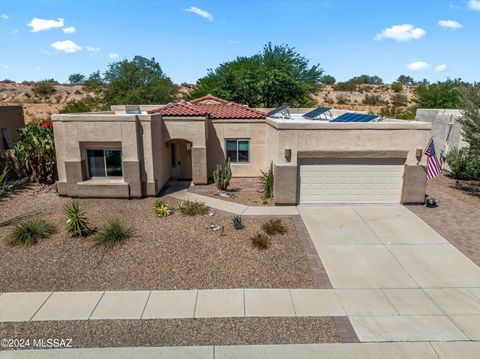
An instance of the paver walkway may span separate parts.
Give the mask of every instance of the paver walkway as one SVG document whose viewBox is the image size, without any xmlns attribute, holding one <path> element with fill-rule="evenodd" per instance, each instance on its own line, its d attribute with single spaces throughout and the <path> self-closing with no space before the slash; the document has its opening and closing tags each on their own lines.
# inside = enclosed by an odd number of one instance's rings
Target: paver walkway
<svg viewBox="0 0 480 359">
<path fill-rule="evenodd" d="M 424 359 L 470 359 L 477 358 L 480 351 L 480 343 L 464 342 L 442 343 L 436 342 L 426 343 L 381 343 L 359 344 L 314 344 L 292 345 L 252 345 L 230 346 L 203 346 L 181 347 L 117 348 L 104 348 L 44 350 L 32 350 L 12 351 L 0 353 L 1 357 L 7 359 L 28 358 L 43 359 L 99 358 L 124 359 L 137 358 L 164 358 L 187 359 L 193 358 L 202 359 L 234 359 L 241 358 L 284 359 L 291 358 L 314 359 L 322 358 L 355 359 L 403 359 L 407 358 Z"/>
</svg>

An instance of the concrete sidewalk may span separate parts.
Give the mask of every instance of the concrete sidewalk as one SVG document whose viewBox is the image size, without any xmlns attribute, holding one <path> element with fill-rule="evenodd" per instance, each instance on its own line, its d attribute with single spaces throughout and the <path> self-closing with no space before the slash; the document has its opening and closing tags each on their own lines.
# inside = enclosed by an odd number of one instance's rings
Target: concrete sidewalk
<svg viewBox="0 0 480 359">
<path fill-rule="evenodd" d="M 204 202 L 208 207 L 240 215 L 293 215 L 298 215 L 299 213 L 296 206 L 249 206 L 206 196 L 190 192 L 184 189 L 169 193 L 167 195 L 180 200 L 186 200 Z"/>
<path fill-rule="evenodd" d="M 384 343 L 352 344 L 313 344 L 291 345 L 266 345 L 212 346 L 172 347 L 109 348 L 68 349 L 48 350 L 28 350 L 6 351 L 0 352 L 0 357 L 7 359 L 27 358 L 46 359 L 102 358 L 111 359 L 149 358 L 202 359 L 236 359 L 241 358 L 284 359 L 291 358 L 314 359 L 322 358 L 353 359 L 403 359 L 407 358 L 422 359 L 469 359 L 478 358 L 480 351 L 480 342 L 425 342 L 423 343 Z"/>
<path fill-rule="evenodd" d="M 413 341 L 453 341 L 480 340 L 480 288 L 433 288 L 428 289 L 226 289 L 164 291 L 117 291 L 95 292 L 7 293 L 0 294 L 0 322 L 82 320 L 101 320 L 200 318 L 243 317 L 289 317 L 348 316 L 360 342 Z"/>
</svg>

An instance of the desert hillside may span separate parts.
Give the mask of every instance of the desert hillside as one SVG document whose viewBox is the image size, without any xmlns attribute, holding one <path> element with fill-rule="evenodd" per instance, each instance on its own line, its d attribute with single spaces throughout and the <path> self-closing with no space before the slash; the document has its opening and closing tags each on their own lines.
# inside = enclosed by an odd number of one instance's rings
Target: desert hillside
<svg viewBox="0 0 480 359">
<path fill-rule="evenodd" d="M 364 111 L 368 112 L 379 113 L 382 107 L 386 105 L 390 105 L 395 103 L 404 106 L 408 106 L 412 105 L 415 87 L 413 86 L 404 86 L 400 92 L 393 91 L 390 85 L 359 85 L 349 89 L 341 89 L 334 85 L 327 85 L 315 96 L 319 106 L 325 106 L 356 111 Z M 87 93 L 81 85 L 54 84 L 55 91 L 49 94 L 42 94 L 36 93 L 34 89 L 35 83 L 16 83 L 4 81 L 0 83 L 0 104 L 22 104 L 24 108 L 25 118 L 27 122 L 35 119 L 46 119 L 56 112 L 66 103 L 73 100 L 79 100 L 91 94 Z M 179 86 L 179 96 L 187 94 L 191 90 L 192 85 L 183 84 Z"/>
</svg>

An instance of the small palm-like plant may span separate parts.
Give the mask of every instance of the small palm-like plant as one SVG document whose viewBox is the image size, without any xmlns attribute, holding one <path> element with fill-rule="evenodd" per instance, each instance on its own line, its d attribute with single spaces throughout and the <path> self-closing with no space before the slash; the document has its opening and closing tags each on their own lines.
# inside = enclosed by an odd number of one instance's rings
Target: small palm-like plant
<svg viewBox="0 0 480 359">
<path fill-rule="evenodd" d="M 154 212 L 156 216 L 161 217 L 165 217 L 170 216 L 173 212 L 171 207 L 164 201 L 160 200 L 156 200 L 154 203 Z"/>
<path fill-rule="evenodd" d="M 233 227 L 237 230 L 245 228 L 244 227 L 244 225 L 243 225 L 241 216 L 237 215 L 238 216 L 234 216 L 232 220 Z"/>
<path fill-rule="evenodd" d="M 113 246 L 131 237 L 132 233 L 132 229 L 122 223 L 117 219 L 111 219 L 98 231 L 93 240 L 94 244 L 98 246 L 101 245 L 108 247 Z"/>
<path fill-rule="evenodd" d="M 29 218 L 15 225 L 11 232 L 7 234 L 4 240 L 11 245 L 32 245 L 36 244 L 39 240 L 47 238 L 55 232 L 55 228 L 50 223 L 43 219 L 37 218 Z"/>
<path fill-rule="evenodd" d="M 73 201 L 70 205 L 66 206 L 65 211 L 67 215 L 66 228 L 67 231 L 71 237 L 85 237 L 89 235 L 91 231 L 88 227 L 88 221 L 85 213 L 80 207 L 78 201 Z"/>
</svg>

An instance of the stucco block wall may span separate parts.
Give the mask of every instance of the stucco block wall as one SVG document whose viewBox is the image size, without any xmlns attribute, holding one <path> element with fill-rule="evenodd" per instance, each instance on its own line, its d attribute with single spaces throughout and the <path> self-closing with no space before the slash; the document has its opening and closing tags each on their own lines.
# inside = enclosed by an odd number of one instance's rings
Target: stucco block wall
<svg viewBox="0 0 480 359">
<path fill-rule="evenodd" d="M 208 176 L 211 177 L 213 172 L 218 164 L 224 165 L 226 160 L 226 139 L 250 139 L 249 158 L 249 163 L 231 163 L 232 176 L 237 177 L 256 177 L 260 176 L 260 171 L 266 169 L 266 159 L 265 155 L 266 149 L 265 126 L 264 121 L 252 120 L 214 120 L 209 123 L 208 128 L 209 135 L 207 143 L 208 169 Z"/>
</svg>

